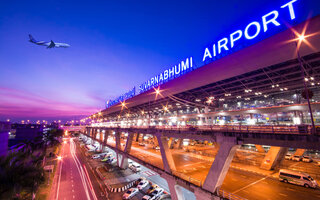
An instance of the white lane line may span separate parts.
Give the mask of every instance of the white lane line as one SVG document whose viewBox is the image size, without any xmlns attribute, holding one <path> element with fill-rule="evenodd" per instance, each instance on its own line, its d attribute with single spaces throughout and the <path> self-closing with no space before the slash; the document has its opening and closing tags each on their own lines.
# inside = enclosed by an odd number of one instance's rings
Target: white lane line
<svg viewBox="0 0 320 200">
<path fill-rule="evenodd" d="M 75 163 L 77 169 L 79 173 L 81 180 L 82 183 L 86 194 L 88 200 L 91 200 L 88 190 L 87 186 L 84 180 L 83 172 L 80 170 L 82 170 L 81 168 L 81 164 L 79 168 L 78 164 L 79 165 L 74 154 L 75 154 L 74 149 L 74 143 L 71 138 L 70 145 L 70 149 L 72 157 Z"/>
<path fill-rule="evenodd" d="M 279 193 L 279 195 L 287 197 L 288 195 L 281 193 Z"/>
<path fill-rule="evenodd" d="M 296 191 L 295 189 L 291 188 L 286 188 L 287 190 Z"/>
<path fill-rule="evenodd" d="M 58 200 L 60 186 L 61 174 L 62 170 L 62 166 L 63 162 L 61 161 L 57 161 L 61 163 L 60 164 L 59 176 L 57 189 L 56 198 Z M 64 154 L 64 147 L 63 145 L 62 156 L 61 154 L 62 158 Z"/>
<path fill-rule="evenodd" d="M 262 181 L 271 176 L 273 175 L 271 174 L 254 182 L 246 186 L 244 186 L 244 187 L 237 190 L 231 193 L 233 193 L 234 194 L 247 188 Z"/>
</svg>

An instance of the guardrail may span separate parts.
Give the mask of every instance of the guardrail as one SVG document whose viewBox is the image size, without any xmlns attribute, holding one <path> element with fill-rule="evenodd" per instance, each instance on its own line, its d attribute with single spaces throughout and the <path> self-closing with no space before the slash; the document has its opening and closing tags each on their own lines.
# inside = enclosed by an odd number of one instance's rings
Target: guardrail
<svg viewBox="0 0 320 200">
<path fill-rule="evenodd" d="M 219 188 L 217 191 L 217 195 L 225 199 L 234 200 L 247 200 L 247 199 L 236 195 L 225 191 Z"/>
<path fill-rule="evenodd" d="M 276 125 L 278 126 L 270 125 L 209 125 L 187 126 L 189 125 L 183 126 L 171 126 L 167 125 L 161 126 L 132 126 L 125 125 L 121 126 L 109 126 L 107 127 L 114 128 L 124 128 L 147 129 L 169 130 L 182 131 L 214 131 L 227 132 L 250 133 L 261 133 L 284 134 L 311 134 L 312 132 L 312 127 L 309 125 Z M 320 133 L 320 126 L 319 128 L 318 126 L 316 131 Z"/>
</svg>

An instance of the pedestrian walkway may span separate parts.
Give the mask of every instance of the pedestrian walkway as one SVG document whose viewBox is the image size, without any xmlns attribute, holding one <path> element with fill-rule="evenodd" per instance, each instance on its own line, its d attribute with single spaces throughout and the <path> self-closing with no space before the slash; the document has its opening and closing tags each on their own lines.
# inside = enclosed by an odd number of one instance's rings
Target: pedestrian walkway
<svg viewBox="0 0 320 200">
<path fill-rule="evenodd" d="M 108 183 L 108 185 L 120 184 L 123 183 L 130 182 L 139 178 L 141 176 L 137 174 L 132 174 L 127 176 L 122 177 L 112 178 L 111 179 L 109 178 L 104 181 L 104 182 Z"/>
<path fill-rule="evenodd" d="M 144 171 L 140 174 L 143 174 L 147 177 L 158 175 L 160 175 L 155 172 L 150 170 L 146 170 L 148 171 Z"/>
</svg>

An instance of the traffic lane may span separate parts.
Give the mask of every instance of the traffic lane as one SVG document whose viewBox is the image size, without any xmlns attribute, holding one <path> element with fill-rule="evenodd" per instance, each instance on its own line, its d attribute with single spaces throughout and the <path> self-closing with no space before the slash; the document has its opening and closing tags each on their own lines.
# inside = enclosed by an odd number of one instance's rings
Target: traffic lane
<svg viewBox="0 0 320 200">
<path fill-rule="evenodd" d="M 100 200 L 104 200 L 106 198 L 102 196 L 103 192 L 101 189 L 101 186 L 103 186 L 103 183 L 98 180 L 98 179 L 92 172 L 89 165 L 88 159 L 92 159 L 84 156 L 81 152 L 80 146 L 78 145 L 76 145 L 76 154 L 79 160 L 83 167 L 84 165 L 85 167 L 85 169 L 91 181 L 93 189 L 95 193 L 97 198 Z"/>
<path fill-rule="evenodd" d="M 227 191 L 239 196 L 249 199 L 273 199 L 277 200 L 290 199 L 296 200 L 301 199 L 306 199 L 306 198 L 311 200 L 320 198 L 320 189 L 305 188 L 301 186 L 294 185 L 281 182 L 273 178 L 238 170 L 229 170 L 225 179 L 222 186 L 223 190 Z"/>
<path fill-rule="evenodd" d="M 285 199 L 298 200 L 304 199 L 313 200 L 319 200 L 320 198 L 320 190 L 318 189 L 307 188 L 300 186 L 295 185 L 281 182 L 273 179 L 271 178 L 266 178 L 259 182 L 248 187 L 244 190 L 238 192 L 235 194 L 249 199 L 260 199 L 281 200 Z"/>
<path fill-rule="evenodd" d="M 67 144 L 63 144 L 64 152 L 62 156 L 61 165 L 62 163 L 61 170 L 60 181 L 58 197 L 57 199 L 65 200 L 74 199 L 86 200 L 87 198 L 85 190 L 81 180 L 81 178 L 76 165 L 71 155 L 70 149 L 70 145 L 68 142 Z"/>
</svg>

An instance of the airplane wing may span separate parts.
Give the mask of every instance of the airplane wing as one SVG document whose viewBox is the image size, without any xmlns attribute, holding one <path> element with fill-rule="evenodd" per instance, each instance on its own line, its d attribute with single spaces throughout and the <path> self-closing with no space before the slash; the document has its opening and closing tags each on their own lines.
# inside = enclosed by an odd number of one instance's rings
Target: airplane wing
<svg viewBox="0 0 320 200">
<path fill-rule="evenodd" d="M 51 40 L 51 41 L 48 47 L 46 48 L 51 48 L 55 47 L 55 43 Z"/>
</svg>

